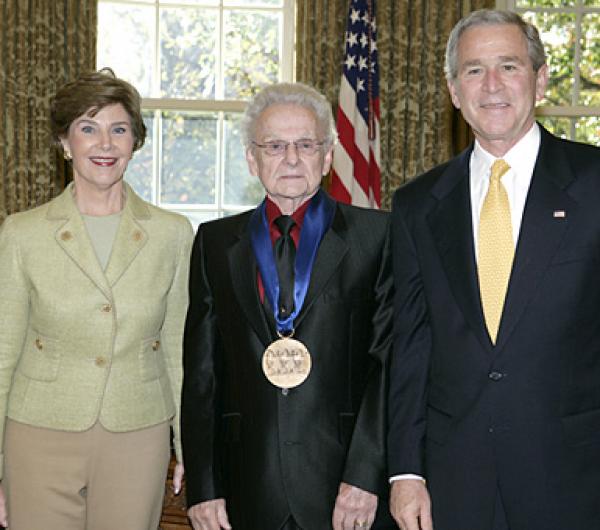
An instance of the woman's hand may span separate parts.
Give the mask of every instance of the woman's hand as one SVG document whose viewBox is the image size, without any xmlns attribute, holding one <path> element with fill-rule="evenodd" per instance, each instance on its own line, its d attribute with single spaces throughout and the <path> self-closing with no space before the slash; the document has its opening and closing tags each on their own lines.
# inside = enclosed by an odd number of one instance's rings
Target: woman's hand
<svg viewBox="0 0 600 530">
<path fill-rule="evenodd" d="M 177 496 L 181 491 L 183 478 L 184 476 L 184 467 L 182 463 L 177 463 L 174 470 L 172 483 L 174 492 Z"/>
<path fill-rule="evenodd" d="M 8 525 L 7 517 L 6 500 L 2 484 L 0 482 L 0 526 L 6 528 Z"/>
</svg>

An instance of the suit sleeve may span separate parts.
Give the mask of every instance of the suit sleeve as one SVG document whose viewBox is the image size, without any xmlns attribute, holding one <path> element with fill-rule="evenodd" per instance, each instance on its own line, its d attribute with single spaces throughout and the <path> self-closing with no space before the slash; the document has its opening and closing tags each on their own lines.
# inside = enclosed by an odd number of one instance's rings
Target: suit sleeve
<svg viewBox="0 0 600 530">
<path fill-rule="evenodd" d="M 431 351 L 431 334 L 426 301 L 416 245 L 412 236 L 397 192 L 394 198 L 392 209 L 392 226 L 393 270 L 395 287 L 394 308 L 393 348 L 390 366 L 390 382 L 388 408 L 388 468 L 389 476 L 404 474 L 415 474 L 425 477 L 423 450 L 426 424 L 426 391 Z"/>
<path fill-rule="evenodd" d="M 30 301 L 28 281 L 22 263 L 19 250 L 18 236 L 15 232 L 11 217 L 8 217 L 0 228 L 0 289 L 2 304 L 2 309 L 0 313 L 0 479 L 2 475 L 4 430 L 8 405 L 8 400 L 14 371 L 21 354 L 26 335 L 29 312 Z"/>
<path fill-rule="evenodd" d="M 175 272 L 167 298 L 167 303 L 165 317 L 161 332 L 161 341 L 164 346 L 166 354 L 165 356 L 176 409 L 176 413 L 172 421 L 174 436 L 174 446 L 178 463 L 182 461 L 180 433 L 180 412 L 182 372 L 182 346 L 183 328 L 187 306 L 188 293 L 187 291 L 190 259 L 190 253 L 193 236 L 191 225 L 187 220 L 182 220 L 179 230 Z"/>
<path fill-rule="evenodd" d="M 181 424 L 183 455 L 186 473 L 187 503 L 189 507 L 203 501 L 222 497 L 219 473 L 219 459 L 216 428 L 219 408 L 217 374 L 217 366 L 221 345 L 217 325 L 213 295 L 207 274 L 207 262 L 204 231 L 202 225 L 198 231 L 192 251 L 189 287 L 189 297 L 190 301 L 184 335 L 184 372 L 182 396 Z"/>
<path fill-rule="evenodd" d="M 347 483 L 376 494 L 383 494 L 387 488 L 386 471 L 386 410 L 388 369 L 389 357 L 391 350 L 391 334 L 393 314 L 393 280 L 391 272 L 391 259 L 389 229 L 388 225 L 379 257 L 379 267 L 374 288 L 374 308 L 371 321 L 365 324 L 370 326 L 370 341 L 367 353 L 369 357 L 369 373 L 354 428 L 342 480 Z"/>
</svg>

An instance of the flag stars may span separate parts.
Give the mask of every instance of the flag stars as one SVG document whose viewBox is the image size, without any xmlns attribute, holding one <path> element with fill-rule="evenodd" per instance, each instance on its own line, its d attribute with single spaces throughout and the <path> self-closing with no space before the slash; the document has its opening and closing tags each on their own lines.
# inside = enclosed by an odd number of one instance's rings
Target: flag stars
<svg viewBox="0 0 600 530">
<path fill-rule="evenodd" d="M 368 68 L 367 62 L 367 58 L 363 56 L 362 55 L 359 59 L 358 65 L 359 71 L 361 71 Z"/>
<path fill-rule="evenodd" d="M 375 40 L 373 39 L 370 44 L 371 44 L 370 49 L 371 53 L 377 51 L 377 44 Z"/>
<path fill-rule="evenodd" d="M 362 20 L 365 24 L 369 24 L 370 18 L 369 20 L 369 15 L 367 11 L 365 11 L 364 16 L 363 14 Z"/>
<path fill-rule="evenodd" d="M 357 92 L 365 91 L 364 83 L 364 79 L 357 79 L 357 84 L 356 88 Z"/>
<path fill-rule="evenodd" d="M 347 35 L 346 42 L 348 46 L 349 48 L 358 44 L 358 33 L 348 32 Z"/>
<path fill-rule="evenodd" d="M 362 33 L 360 40 L 360 43 L 363 48 L 365 48 L 368 44 L 368 36 L 365 34 L 367 33 Z"/>
<path fill-rule="evenodd" d="M 360 13 L 358 10 L 352 9 L 352 11 L 350 15 L 350 18 L 352 22 L 352 24 L 354 24 L 359 20 L 361 19 Z"/>
<path fill-rule="evenodd" d="M 346 69 L 350 70 L 351 68 L 356 67 L 356 57 L 357 56 L 348 54 L 345 61 L 345 65 Z"/>
</svg>

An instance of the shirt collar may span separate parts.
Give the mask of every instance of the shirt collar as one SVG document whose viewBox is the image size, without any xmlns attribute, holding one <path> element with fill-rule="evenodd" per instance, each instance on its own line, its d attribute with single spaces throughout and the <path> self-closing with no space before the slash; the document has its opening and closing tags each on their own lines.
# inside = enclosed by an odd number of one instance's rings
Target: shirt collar
<svg viewBox="0 0 600 530">
<path fill-rule="evenodd" d="M 541 135 L 539 127 L 535 121 L 529 131 L 501 158 L 505 160 L 517 175 L 532 175 L 539 149 Z M 487 179 L 489 175 L 489 170 L 492 164 L 497 158 L 485 150 L 476 139 L 471 160 L 472 174 L 483 176 Z"/>
</svg>

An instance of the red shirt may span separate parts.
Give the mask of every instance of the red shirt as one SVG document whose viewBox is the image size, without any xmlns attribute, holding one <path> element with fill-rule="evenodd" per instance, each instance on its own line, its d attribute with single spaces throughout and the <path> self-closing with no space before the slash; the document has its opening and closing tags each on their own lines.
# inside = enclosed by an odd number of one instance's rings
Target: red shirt
<svg viewBox="0 0 600 530">
<path fill-rule="evenodd" d="M 281 236 L 280 232 L 277 226 L 274 222 L 276 218 L 282 215 L 282 213 L 278 206 L 267 196 L 265 211 L 269 229 L 269 233 L 272 245 L 274 245 L 276 240 Z M 309 199 L 298 208 L 291 216 L 296 224 L 290 229 L 290 234 L 297 249 L 299 242 L 300 234 L 304 217 L 311 200 Z M 257 272 L 257 285 L 261 303 L 264 303 L 264 288 L 259 270 Z"/>
</svg>

